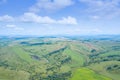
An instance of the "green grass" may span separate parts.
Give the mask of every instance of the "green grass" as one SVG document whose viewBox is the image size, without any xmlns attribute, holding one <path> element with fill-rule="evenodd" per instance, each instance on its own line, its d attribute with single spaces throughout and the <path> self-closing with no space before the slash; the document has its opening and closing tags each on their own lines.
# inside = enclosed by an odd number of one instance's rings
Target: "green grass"
<svg viewBox="0 0 120 80">
<path fill-rule="evenodd" d="M 16 71 L 7 69 L 0 67 L 0 80 L 30 80 L 28 79 L 29 77 L 29 73 L 28 73 L 24 71 Z"/>
<path fill-rule="evenodd" d="M 12 50 L 23 60 L 27 61 L 28 62 L 32 62 L 34 60 L 30 57 L 29 53 L 25 52 L 23 49 L 18 46 L 14 46 L 13 48 L 12 46 Z"/>
<path fill-rule="evenodd" d="M 98 64 L 99 63 L 92 64 L 89 66 L 87 67 L 99 73 L 100 74 L 107 76 L 113 79 L 114 80 L 119 80 L 120 78 L 119 74 L 120 76 L 120 74 L 116 73 L 117 74 L 113 73 L 110 73 L 107 71 L 106 70 L 107 67 L 111 65 L 117 64 L 120 65 L 120 62 L 118 61 L 105 61 L 107 62 L 102 62 Z"/>
<path fill-rule="evenodd" d="M 63 53 L 65 55 L 67 55 L 71 57 L 72 59 L 72 65 L 70 66 L 74 67 L 78 67 L 83 66 L 83 65 L 85 61 L 84 56 L 81 54 L 77 53 L 77 52 L 70 49 L 66 49 Z"/>
<path fill-rule="evenodd" d="M 55 80 L 58 80 L 58 77 L 65 77 L 60 75 L 62 74 L 66 76 L 68 72 L 72 72 L 72 76 L 69 75 L 68 77 L 71 77 L 70 80 L 119 80 L 120 78 L 120 74 L 114 71 L 114 72 L 107 71 L 106 68 L 107 68 L 111 65 L 120 65 L 120 61 L 118 61 L 117 60 L 119 60 L 119 56 L 111 57 L 110 61 L 104 61 L 103 59 L 108 57 L 112 55 L 119 55 L 120 51 L 119 50 L 115 51 L 112 48 L 112 46 L 119 46 L 119 44 L 117 42 L 108 40 L 108 41 L 101 40 L 97 40 L 93 41 L 92 40 L 88 41 L 80 41 L 68 39 L 52 38 L 28 38 L 30 39 L 15 40 L 8 44 L 8 42 L 5 47 L 0 47 L 0 80 L 28 80 L 28 77 L 33 78 L 31 77 L 35 78 L 32 80 L 40 80 L 40 75 L 42 79 L 43 78 L 46 78 L 42 80 L 46 80 L 47 76 L 55 75 L 55 77 L 57 73 L 57 78 L 56 76 Z M 23 41 L 24 42 L 25 41 L 31 43 L 51 42 L 51 44 L 37 45 L 29 46 L 31 45 L 23 45 L 19 43 Z M 97 55 L 97 56 L 93 56 L 93 58 L 90 58 L 89 55 L 94 48 L 96 51 L 96 53 L 107 51 L 110 51 L 105 53 Z M 64 50 L 51 55 L 48 55 L 49 53 L 60 49 L 67 46 L 68 47 Z M 31 55 L 34 55 L 39 57 L 40 58 L 39 60 L 35 60 Z M 96 60 L 101 62 L 95 63 L 92 59 L 95 57 L 95 61 Z M 87 64 L 89 61 L 93 61 L 89 64 Z M 112 61 L 114 58 L 116 61 Z M 62 63 L 62 62 L 66 60 L 66 62 Z M 118 68 L 115 69 L 118 71 Z M 2 44 L 3 40 L 0 44 Z M 84 69 L 83 67 L 84 65 Z"/>
<path fill-rule="evenodd" d="M 78 69 L 74 71 L 72 76 L 70 80 L 113 80 L 109 78 L 102 75 L 98 74 L 91 70 L 87 68 L 82 68 Z"/>
<path fill-rule="evenodd" d="M 106 53 L 100 55 L 100 57 L 104 57 L 114 55 L 120 55 L 120 51 L 110 51 Z"/>
<path fill-rule="evenodd" d="M 48 53 L 59 49 L 65 47 L 65 44 L 67 43 L 63 42 L 64 43 L 61 42 L 57 43 L 53 42 L 53 44 L 47 45 L 46 44 L 37 46 L 23 46 L 21 47 L 28 51 L 31 51 L 33 54 L 40 55 L 40 56 L 48 54 Z"/>
</svg>

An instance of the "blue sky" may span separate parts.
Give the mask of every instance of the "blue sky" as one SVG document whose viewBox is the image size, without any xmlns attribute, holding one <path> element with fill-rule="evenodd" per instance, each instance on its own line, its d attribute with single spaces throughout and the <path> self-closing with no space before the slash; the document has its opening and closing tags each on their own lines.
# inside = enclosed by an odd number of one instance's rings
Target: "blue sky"
<svg viewBox="0 0 120 80">
<path fill-rule="evenodd" d="M 0 35 L 89 35 L 108 34 L 120 34 L 120 0 L 0 0 Z"/>
</svg>

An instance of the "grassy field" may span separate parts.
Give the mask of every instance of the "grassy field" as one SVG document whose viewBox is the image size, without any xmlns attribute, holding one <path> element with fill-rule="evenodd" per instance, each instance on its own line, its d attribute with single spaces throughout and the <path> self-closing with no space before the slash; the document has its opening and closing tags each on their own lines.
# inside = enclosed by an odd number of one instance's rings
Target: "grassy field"
<svg viewBox="0 0 120 80">
<path fill-rule="evenodd" d="M 28 73 L 24 71 L 18 71 L 6 69 L 2 67 L 0 67 L 0 80 L 29 80 L 29 73 Z"/>
<path fill-rule="evenodd" d="M 113 80 L 109 78 L 94 72 L 94 71 L 91 70 L 87 68 L 82 68 L 75 70 L 73 73 L 72 78 L 71 76 L 70 80 Z"/>
<path fill-rule="evenodd" d="M 31 53 L 28 53 L 23 50 L 22 49 L 22 48 L 18 46 L 14 46 L 13 48 L 12 46 L 12 49 L 14 52 L 15 53 L 23 60 L 27 61 L 28 62 L 32 62 L 33 61 L 30 56 L 29 54 Z"/>
<path fill-rule="evenodd" d="M 83 65 L 85 61 L 84 56 L 81 54 L 77 53 L 77 52 L 70 49 L 66 49 L 63 53 L 65 55 L 67 55 L 71 57 L 72 59 L 72 64 L 69 65 L 72 67 L 78 67 L 83 66 Z"/>
<path fill-rule="evenodd" d="M 95 72 L 99 72 L 98 73 L 109 77 L 113 79 L 114 80 L 119 80 L 120 76 L 119 77 L 120 73 L 116 72 L 114 73 L 112 73 L 106 70 L 107 67 L 111 65 L 117 65 L 115 64 L 120 65 L 120 62 L 118 61 L 108 61 L 106 62 L 102 62 L 98 64 L 99 63 L 94 64 L 94 63 L 87 67 L 95 71 Z M 120 70 L 116 70 L 119 71 L 120 72 Z"/>
<path fill-rule="evenodd" d="M 53 37 L 55 38 L 19 38 L 21 39 L 12 38 L 2 39 L 1 37 L 0 44 L 0 80 L 118 80 L 120 79 L 119 74 L 120 76 L 120 42 L 119 38 L 113 38 L 109 39 L 99 38 L 82 38 L 77 37 L 75 38 L 67 37 L 61 38 L 57 38 Z"/>
</svg>

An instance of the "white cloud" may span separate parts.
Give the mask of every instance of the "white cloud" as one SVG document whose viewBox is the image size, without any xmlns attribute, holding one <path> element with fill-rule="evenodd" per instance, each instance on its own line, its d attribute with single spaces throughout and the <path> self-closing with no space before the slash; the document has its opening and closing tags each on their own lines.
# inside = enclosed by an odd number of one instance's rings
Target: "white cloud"
<svg viewBox="0 0 120 80">
<path fill-rule="evenodd" d="M 34 13 L 29 13 L 31 12 L 27 13 L 23 13 L 25 14 L 21 16 L 20 19 L 22 22 L 30 22 L 37 23 L 50 24 L 77 24 L 77 20 L 73 17 L 69 16 L 66 18 L 65 17 L 60 20 L 56 20 L 51 18 L 47 16 L 43 17 L 38 15 Z"/>
<path fill-rule="evenodd" d="M 34 23 L 47 24 L 77 24 L 77 22 L 76 18 L 70 16 L 66 17 L 62 17 L 64 18 L 58 20 L 51 18 L 48 16 L 40 16 L 34 13 L 28 12 L 26 13 L 25 13 L 22 15 L 18 17 L 13 17 L 8 15 L 0 16 L 0 22 L 27 22 Z M 15 27 L 15 25 L 5 25 L 8 27 Z"/>
<path fill-rule="evenodd" d="M 9 22 L 14 21 L 14 18 L 13 17 L 8 15 L 3 15 L 5 16 L 0 16 L 0 21 L 5 22 Z"/>
<path fill-rule="evenodd" d="M 30 6 L 30 11 L 35 12 L 39 12 L 43 11 L 43 10 L 48 12 L 58 10 L 64 8 L 73 4 L 74 2 L 71 0 L 37 0 L 37 4 L 36 2 L 31 8 Z"/>
<path fill-rule="evenodd" d="M 58 20 L 50 18 L 49 16 L 40 16 L 34 13 L 28 12 L 26 13 L 25 13 L 19 17 L 14 17 L 6 15 L 2 16 L 0 16 L 0 22 L 27 22 L 34 23 L 47 24 L 77 24 L 77 22 L 76 18 L 70 16 L 66 17 L 62 17 L 64 18 Z M 5 25 L 8 27 L 15 27 L 15 25 Z"/>
<path fill-rule="evenodd" d="M 62 24 L 77 24 L 77 20 L 73 17 L 69 16 L 66 18 L 61 19 L 63 20 L 58 20 L 57 23 Z"/>
<path fill-rule="evenodd" d="M 6 27 L 11 28 L 15 28 L 17 26 L 13 24 L 7 24 Z"/>
<path fill-rule="evenodd" d="M 34 13 L 23 13 L 25 14 L 20 17 L 21 19 L 21 21 L 25 22 L 29 22 L 42 23 L 55 23 L 55 21 L 47 16 L 43 17 L 39 16 Z"/>
<path fill-rule="evenodd" d="M 21 31 L 23 31 L 25 29 L 21 27 L 15 27 L 14 30 Z"/>
<path fill-rule="evenodd" d="M 100 16 L 94 15 L 95 16 L 90 16 L 92 19 L 97 20 L 101 18 Z"/>
<path fill-rule="evenodd" d="M 86 5 L 87 5 L 86 12 L 87 10 L 87 13 L 98 15 L 102 16 L 103 17 L 108 17 L 113 16 L 111 17 L 118 16 L 120 15 L 120 6 L 119 8 L 120 4 L 119 5 L 120 1 L 120 0 L 79 0 L 80 2 Z"/>
<path fill-rule="evenodd" d="M 20 31 L 25 29 L 21 27 L 17 27 L 17 25 L 11 24 L 7 24 L 6 27 L 10 29 Z"/>
</svg>

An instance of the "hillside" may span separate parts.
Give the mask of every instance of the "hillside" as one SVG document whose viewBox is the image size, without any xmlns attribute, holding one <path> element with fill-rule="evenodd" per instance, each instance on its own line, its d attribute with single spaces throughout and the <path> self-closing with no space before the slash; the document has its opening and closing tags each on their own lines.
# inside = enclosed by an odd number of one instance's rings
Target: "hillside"
<svg viewBox="0 0 120 80">
<path fill-rule="evenodd" d="M 89 37 L 82 37 L 76 36 L 78 37 L 24 37 L 17 38 L 15 37 L 0 37 L 0 80 L 119 80 L 120 78 L 120 40 L 118 37 L 110 36 L 104 37 L 106 36 L 95 37 L 97 36 Z"/>
</svg>

